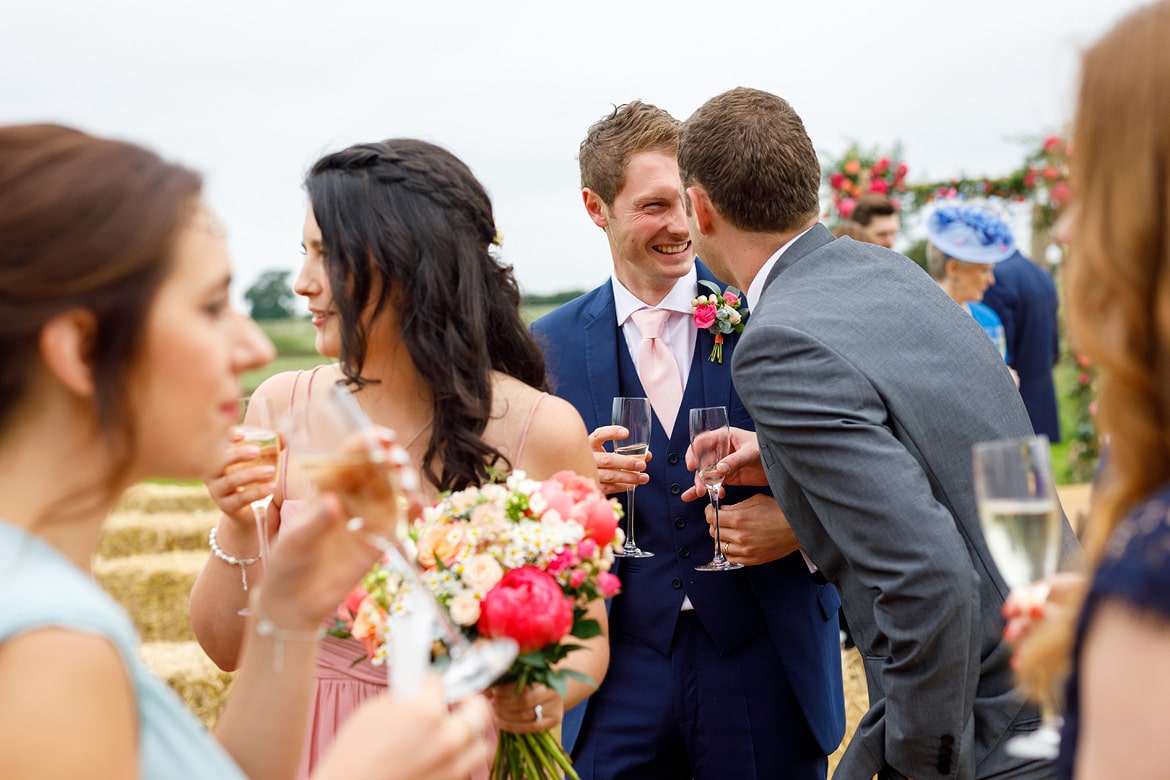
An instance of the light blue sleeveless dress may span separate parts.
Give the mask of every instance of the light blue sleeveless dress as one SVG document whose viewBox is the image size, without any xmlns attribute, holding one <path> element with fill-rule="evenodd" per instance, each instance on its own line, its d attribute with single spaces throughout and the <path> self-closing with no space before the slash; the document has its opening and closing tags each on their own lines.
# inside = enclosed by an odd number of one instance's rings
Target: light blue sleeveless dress
<svg viewBox="0 0 1170 780">
<path fill-rule="evenodd" d="M 212 778 L 230 780 L 246 776 L 171 688 L 152 674 L 137 657 L 138 635 L 129 615 L 87 575 L 46 542 L 9 523 L 0 521 L 0 643 L 30 630 L 55 627 L 107 637 L 120 652 L 133 687 L 138 710 L 140 775 L 147 780 L 166 780 L 182 778 Z"/>
</svg>

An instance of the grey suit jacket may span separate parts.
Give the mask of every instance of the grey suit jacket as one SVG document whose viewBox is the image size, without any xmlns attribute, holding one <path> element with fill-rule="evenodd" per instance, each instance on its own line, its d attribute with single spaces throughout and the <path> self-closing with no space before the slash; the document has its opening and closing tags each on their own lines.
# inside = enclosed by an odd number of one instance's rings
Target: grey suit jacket
<svg viewBox="0 0 1170 780">
<path fill-rule="evenodd" d="M 982 329 L 917 266 L 898 253 L 848 239 L 836 240 L 819 224 L 794 243 L 776 263 L 733 358 L 733 379 L 756 426 L 768 481 L 807 554 L 840 590 L 846 615 L 865 665 L 871 705 L 838 768 L 837 777 L 868 778 L 890 767 L 910 777 L 989 777 L 1025 762 L 1003 755 L 1002 740 L 1022 724 L 1035 720 L 1035 712 L 1015 698 L 1000 609 L 1008 589 L 994 565 L 980 530 L 972 486 L 971 444 L 1032 434 L 1029 418 L 1001 357 Z M 1065 546 L 1077 546 L 1070 527 L 1066 529 Z M 1039 766 L 1037 778 L 1051 772 Z"/>
</svg>

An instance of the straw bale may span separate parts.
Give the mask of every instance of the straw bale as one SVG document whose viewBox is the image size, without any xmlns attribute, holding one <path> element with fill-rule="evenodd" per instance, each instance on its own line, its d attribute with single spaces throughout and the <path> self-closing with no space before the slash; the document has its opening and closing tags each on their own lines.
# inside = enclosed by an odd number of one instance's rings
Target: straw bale
<svg viewBox="0 0 1170 780">
<path fill-rule="evenodd" d="M 207 557 L 206 551 L 175 551 L 107 559 L 95 559 L 94 568 L 95 579 L 132 615 L 143 641 L 184 641 L 194 638 L 188 616 L 188 600 L 190 591 Z"/>
<path fill-rule="evenodd" d="M 844 739 L 836 751 L 829 756 L 829 776 L 831 777 L 862 717 L 869 707 L 868 692 L 862 660 L 856 649 L 841 649 L 846 722 Z"/>
<path fill-rule="evenodd" d="M 164 485 L 149 483 L 140 483 L 129 488 L 123 495 L 113 511 L 117 512 L 136 510 L 147 512 L 215 511 L 216 508 L 205 485 Z"/>
<path fill-rule="evenodd" d="M 148 512 L 137 510 L 128 510 L 111 515 L 105 524 L 98 554 L 105 558 L 130 556 L 142 553 L 155 553 L 179 550 L 206 551 L 208 547 L 208 530 L 218 522 L 219 513 L 214 511 Z"/>
<path fill-rule="evenodd" d="M 234 678 L 234 674 L 222 671 L 210 661 L 196 642 L 152 642 L 141 645 L 139 655 L 148 667 L 175 690 L 191 710 L 209 728 L 214 727 Z"/>
</svg>

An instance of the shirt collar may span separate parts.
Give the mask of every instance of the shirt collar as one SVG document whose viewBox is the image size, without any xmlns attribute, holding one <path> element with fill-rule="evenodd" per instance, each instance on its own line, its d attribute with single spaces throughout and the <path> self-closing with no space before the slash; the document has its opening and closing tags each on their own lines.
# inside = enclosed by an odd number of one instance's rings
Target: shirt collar
<svg viewBox="0 0 1170 780">
<path fill-rule="evenodd" d="M 697 289 L 697 270 L 693 265 L 688 273 L 676 281 L 670 292 L 666 296 L 656 307 L 652 307 L 638 298 L 623 285 L 615 276 L 611 276 L 616 311 L 617 325 L 622 327 L 633 312 L 645 308 L 659 308 L 688 315 L 692 313 L 691 301 L 695 298 Z"/>
<path fill-rule="evenodd" d="M 747 288 L 746 293 L 747 306 L 749 311 L 754 309 L 763 293 L 768 278 L 773 267 L 786 250 L 797 240 L 812 228 L 811 226 L 795 236 L 777 250 L 762 266 Z"/>
</svg>

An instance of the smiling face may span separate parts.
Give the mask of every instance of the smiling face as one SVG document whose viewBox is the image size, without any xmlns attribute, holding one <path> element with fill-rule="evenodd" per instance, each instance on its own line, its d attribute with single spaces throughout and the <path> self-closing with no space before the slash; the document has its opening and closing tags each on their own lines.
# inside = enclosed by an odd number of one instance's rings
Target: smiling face
<svg viewBox="0 0 1170 780">
<path fill-rule="evenodd" d="M 136 373 L 134 405 L 138 439 L 135 450 L 147 476 L 202 478 L 218 466 L 238 413 L 241 374 L 270 362 L 276 355 L 272 344 L 253 321 L 231 307 L 229 300 L 230 264 L 223 236 L 210 212 L 201 206 L 175 239 L 171 271 L 155 294 L 146 321 L 146 337 Z"/>
<path fill-rule="evenodd" d="M 306 255 L 293 286 L 294 292 L 306 298 L 312 323 L 316 330 L 315 348 L 318 353 L 326 357 L 339 358 L 341 349 L 340 317 L 334 308 L 332 291 L 325 263 L 325 249 L 320 228 L 317 222 L 312 205 L 307 206 L 303 229 L 302 247 Z"/>
<path fill-rule="evenodd" d="M 586 208 L 594 222 L 605 230 L 611 247 L 615 275 L 624 286 L 645 303 L 658 304 L 678 280 L 689 272 L 694 262 L 694 252 L 690 241 L 682 200 L 677 160 L 673 155 L 656 151 L 643 151 L 633 155 L 625 167 L 625 183 L 611 204 L 606 204 L 589 188 L 583 191 Z"/>
</svg>

